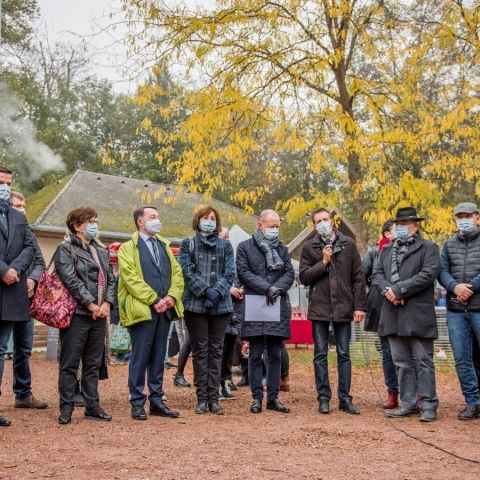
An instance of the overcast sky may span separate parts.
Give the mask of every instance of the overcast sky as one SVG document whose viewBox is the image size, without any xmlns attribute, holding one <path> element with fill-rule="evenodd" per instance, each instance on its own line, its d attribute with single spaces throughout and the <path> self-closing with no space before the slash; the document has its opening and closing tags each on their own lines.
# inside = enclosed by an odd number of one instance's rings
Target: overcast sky
<svg viewBox="0 0 480 480">
<path fill-rule="evenodd" d="M 131 91 L 134 85 L 125 80 L 120 68 L 126 57 L 126 49 L 117 42 L 122 39 L 125 32 L 120 26 L 116 31 L 101 32 L 115 20 L 109 18 L 110 13 L 119 11 L 120 0 L 38 0 L 41 13 L 41 25 L 45 26 L 52 40 L 60 39 L 72 43 L 78 43 L 84 38 L 88 43 L 93 62 L 95 73 L 100 77 L 110 79 L 114 84 L 115 91 Z"/>
</svg>

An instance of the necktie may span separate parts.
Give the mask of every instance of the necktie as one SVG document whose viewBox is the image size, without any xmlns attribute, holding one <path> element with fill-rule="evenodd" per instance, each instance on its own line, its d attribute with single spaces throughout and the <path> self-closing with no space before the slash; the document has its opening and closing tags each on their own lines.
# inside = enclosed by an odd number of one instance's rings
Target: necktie
<svg viewBox="0 0 480 480">
<path fill-rule="evenodd" d="M 8 222 L 6 214 L 2 211 L 0 211 L 0 229 L 3 234 L 4 234 L 5 238 L 8 238 Z"/>
<path fill-rule="evenodd" d="M 151 237 L 150 239 L 149 237 L 149 242 L 151 243 L 153 252 L 154 259 L 156 264 L 159 265 L 160 261 L 160 257 L 158 249 L 158 246 L 155 238 Z"/>
</svg>

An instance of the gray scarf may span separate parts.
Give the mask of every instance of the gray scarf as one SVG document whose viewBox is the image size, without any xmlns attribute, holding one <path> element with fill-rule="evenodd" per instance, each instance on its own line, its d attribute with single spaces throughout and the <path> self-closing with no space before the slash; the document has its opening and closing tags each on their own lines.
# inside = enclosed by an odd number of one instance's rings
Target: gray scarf
<svg viewBox="0 0 480 480">
<path fill-rule="evenodd" d="M 405 256 L 408 251 L 409 245 L 413 244 L 417 238 L 417 234 L 416 234 L 404 240 L 396 239 L 393 244 L 392 249 L 392 254 L 391 261 L 392 259 L 391 272 L 391 280 L 393 284 L 399 283 L 400 279 L 400 274 L 399 272 L 400 266 Z"/>
<path fill-rule="evenodd" d="M 263 235 L 259 229 L 257 229 L 254 234 L 253 237 L 255 241 L 260 249 L 264 254 L 266 258 L 267 265 L 267 269 L 271 271 L 280 270 L 284 267 L 284 263 L 278 252 L 279 240 L 277 239 L 273 241 L 267 240 Z"/>
</svg>

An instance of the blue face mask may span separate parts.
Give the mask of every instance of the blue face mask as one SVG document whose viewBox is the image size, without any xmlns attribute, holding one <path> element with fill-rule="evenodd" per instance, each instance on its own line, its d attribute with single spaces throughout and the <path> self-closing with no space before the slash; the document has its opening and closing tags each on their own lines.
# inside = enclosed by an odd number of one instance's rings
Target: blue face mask
<svg viewBox="0 0 480 480">
<path fill-rule="evenodd" d="M 271 241 L 277 240 L 279 236 L 279 228 L 277 227 L 271 227 L 269 228 L 265 228 L 264 235 L 265 239 Z"/>
<path fill-rule="evenodd" d="M 403 240 L 407 239 L 409 234 L 409 230 L 407 225 L 397 224 L 396 227 L 395 231 L 396 233 L 396 238 Z"/>
<path fill-rule="evenodd" d="M 201 232 L 205 233 L 210 234 L 216 231 L 216 220 L 205 219 L 201 219 L 199 223 L 199 228 Z"/>
<path fill-rule="evenodd" d="M 474 229 L 474 220 L 470 218 L 464 218 L 460 219 L 457 219 L 456 222 L 458 230 L 462 233 L 469 233 L 473 231 Z"/>
<path fill-rule="evenodd" d="M 10 202 L 11 196 L 11 189 L 9 185 L 5 184 L 0 184 L 0 201 Z"/>
<path fill-rule="evenodd" d="M 89 223 L 86 230 L 85 235 L 90 241 L 98 236 L 98 227 L 97 223 Z"/>
</svg>

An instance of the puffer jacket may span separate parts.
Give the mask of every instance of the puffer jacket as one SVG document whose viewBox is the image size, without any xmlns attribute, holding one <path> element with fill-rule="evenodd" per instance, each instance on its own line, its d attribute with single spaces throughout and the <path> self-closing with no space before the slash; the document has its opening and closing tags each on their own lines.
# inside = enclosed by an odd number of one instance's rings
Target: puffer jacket
<svg viewBox="0 0 480 480">
<path fill-rule="evenodd" d="M 76 314 L 85 315 L 91 315 L 87 307 L 90 303 L 98 304 L 98 267 L 86 246 L 75 234 L 70 234 L 59 246 L 56 252 L 54 259 L 55 268 L 62 281 L 77 302 Z M 92 240 L 93 248 L 96 248 L 101 266 L 106 280 L 104 300 L 112 305 L 114 304 L 115 286 L 115 282 L 111 266 L 109 263 L 109 254 L 107 249 L 96 240 Z"/>
<path fill-rule="evenodd" d="M 480 311 L 480 228 L 470 234 L 464 235 L 456 234 L 447 240 L 443 247 L 441 257 L 441 268 L 439 277 L 439 281 L 447 291 L 447 309 L 453 311 Z M 457 301 L 454 289 L 460 283 L 464 283 L 471 284 L 474 292 L 466 304 L 462 304 Z"/>
</svg>

